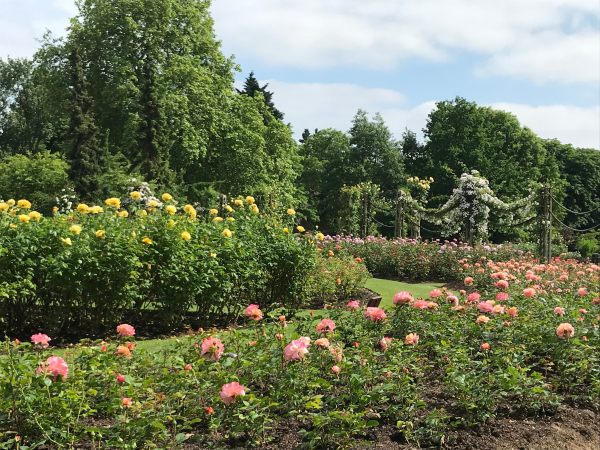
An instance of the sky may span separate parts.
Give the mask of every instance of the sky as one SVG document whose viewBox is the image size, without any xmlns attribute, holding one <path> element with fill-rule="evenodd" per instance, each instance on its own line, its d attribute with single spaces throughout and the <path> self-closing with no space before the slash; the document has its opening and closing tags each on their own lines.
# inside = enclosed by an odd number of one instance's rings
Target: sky
<svg viewBox="0 0 600 450">
<path fill-rule="evenodd" d="M 514 113 L 523 124 L 545 138 L 556 138 L 580 147 L 600 148 L 600 0 L 217 0 L 213 0 L 212 10 L 216 33 L 225 54 L 234 56 L 241 69 L 237 75 L 238 83 L 251 71 L 274 92 L 274 101 L 298 136 L 306 128 L 335 128 L 347 130 L 356 111 L 361 108 L 373 114 L 379 111 L 397 138 L 407 127 L 420 135 L 435 102 L 461 96 L 478 103 Z M 25 57 L 33 54 L 45 29 L 60 36 L 76 11 L 73 0 L 0 0 L 0 56 Z"/>
</svg>

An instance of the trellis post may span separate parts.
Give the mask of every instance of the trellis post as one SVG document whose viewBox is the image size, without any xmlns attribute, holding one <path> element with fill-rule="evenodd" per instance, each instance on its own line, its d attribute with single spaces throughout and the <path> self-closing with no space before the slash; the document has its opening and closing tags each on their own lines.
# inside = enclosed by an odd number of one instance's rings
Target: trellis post
<svg viewBox="0 0 600 450">
<path fill-rule="evenodd" d="M 551 219 L 552 217 L 552 203 L 551 190 L 549 185 L 544 185 L 541 191 L 541 196 L 540 201 L 542 204 L 542 209 L 540 215 L 540 259 L 542 263 L 548 264 L 551 259 L 551 245 L 552 223 Z"/>
<path fill-rule="evenodd" d="M 400 190 L 397 197 L 396 206 L 395 224 L 394 235 L 397 238 L 402 238 L 404 222 L 404 217 L 403 204 L 404 200 L 403 197 L 404 195 L 402 191 Z"/>
<path fill-rule="evenodd" d="M 226 195 L 221 193 L 220 195 L 219 193 L 219 216 L 224 216 L 225 208 L 225 207 L 227 204 L 227 197 Z"/>
</svg>

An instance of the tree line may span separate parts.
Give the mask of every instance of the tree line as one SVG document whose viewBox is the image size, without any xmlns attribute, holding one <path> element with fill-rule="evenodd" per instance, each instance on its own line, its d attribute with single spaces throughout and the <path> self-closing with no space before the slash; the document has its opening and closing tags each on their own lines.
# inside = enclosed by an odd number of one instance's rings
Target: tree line
<svg viewBox="0 0 600 450">
<path fill-rule="evenodd" d="M 347 131 L 331 129 L 305 131 L 299 143 L 295 141 L 289 124 L 273 102 L 273 94 L 250 73 L 242 89 L 235 89 L 235 73 L 240 70 L 233 58 L 224 56 L 215 34 L 207 0 L 82 0 L 65 37 L 57 39 L 47 34 L 31 59 L 0 59 L 0 198 L 33 192 L 47 208 L 66 187 L 72 187 L 78 200 L 89 201 L 123 193 L 134 182 L 147 181 L 157 189 L 167 189 L 192 202 L 215 203 L 218 193 L 233 195 L 252 193 L 265 208 L 295 206 L 309 224 L 333 233 L 348 231 L 348 211 L 356 208 L 352 186 L 376 187 L 379 197 L 376 214 L 380 232 L 386 233 L 393 214 L 390 207 L 409 177 L 433 178 L 428 198 L 432 207 L 444 203 L 462 173 L 476 168 L 486 178 L 499 197 L 509 200 L 525 196 L 535 183 L 548 183 L 563 206 L 562 221 L 573 228 L 584 229 L 600 222 L 600 211 L 586 215 L 576 213 L 595 209 L 600 201 L 600 151 L 581 149 L 553 140 L 544 140 L 518 122 L 514 115 L 459 98 L 439 102 L 428 118 L 422 143 L 410 129 L 395 139 L 381 116 L 358 111 Z M 516 231 L 495 229 L 495 238 L 513 237 Z"/>
</svg>

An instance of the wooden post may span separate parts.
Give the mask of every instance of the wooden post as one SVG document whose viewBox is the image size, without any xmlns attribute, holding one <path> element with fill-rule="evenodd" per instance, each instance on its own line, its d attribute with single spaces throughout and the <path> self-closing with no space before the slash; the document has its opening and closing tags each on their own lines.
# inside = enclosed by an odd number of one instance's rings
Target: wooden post
<svg viewBox="0 0 600 450">
<path fill-rule="evenodd" d="M 540 262 L 547 264 L 551 261 L 551 240 L 552 228 L 551 224 L 552 214 L 552 204 L 551 191 L 549 185 L 544 185 L 541 191 L 540 200 L 542 206 L 542 210 L 540 214 Z"/>
<path fill-rule="evenodd" d="M 219 194 L 219 216 L 224 217 L 225 207 L 227 204 L 227 196 L 224 194 Z"/>
<path fill-rule="evenodd" d="M 398 238 L 402 238 L 403 230 L 403 192 L 400 190 L 397 197 L 396 204 L 395 224 L 394 231 L 394 237 Z"/>
</svg>

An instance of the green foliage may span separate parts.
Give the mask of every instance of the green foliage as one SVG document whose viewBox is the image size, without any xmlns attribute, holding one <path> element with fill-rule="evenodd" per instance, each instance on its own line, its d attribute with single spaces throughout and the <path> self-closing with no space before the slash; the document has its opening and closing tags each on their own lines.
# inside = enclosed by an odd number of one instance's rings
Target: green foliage
<svg viewBox="0 0 600 450">
<path fill-rule="evenodd" d="M 600 252 L 600 233 L 588 233 L 583 235 L 578 239 L 577 244 L 577 251 L 584 257 L 590 257 L 594 254 Z"/>
<path fill-rule="evenodd" d="M 67 171 L 69 166 L 66 161 L 58 155 L 47 152 L 43 152 L 33 155 L 18 155 L 8 156 L 0 161 L 0 200 L 27 198 L 32 202 L 34 208 L 47 214 L 57 202 L 56 198 L 62 195 L 65 188 L 69 187 L 70 183 Z"/>
</svg>

